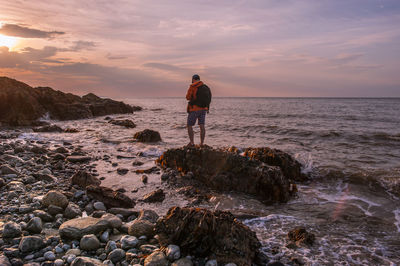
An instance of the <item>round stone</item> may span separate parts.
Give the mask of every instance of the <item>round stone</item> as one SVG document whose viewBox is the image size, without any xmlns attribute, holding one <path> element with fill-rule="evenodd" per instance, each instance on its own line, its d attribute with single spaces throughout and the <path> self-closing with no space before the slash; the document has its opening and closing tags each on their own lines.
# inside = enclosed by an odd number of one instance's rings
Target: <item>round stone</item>
<svg viewBox="0 0 400 266">
<path fill-rule="evenodd" d="M 80 241 L 80 248 L 83 250 L 89 251 L 98 249 L 100 246 L 100 242 L 97 237 L 93 234 L 89 235 L 84 235 Z"/>
<path fill-rule="evenodd" d="M 57 206 L 63 208 L 63 209 L 66 208 L 69 202 L 66 196 L 60 192 L 58 191 L 53 191 L 50 191 L 43 197 L 42 202 L 43 206 L 47 207 L 51 205 Z"/>
<path fill-rule="evenodd" d="M 123 260 L 124 259 L 126 254 L 124 250 L 117 248 L 109 253 L 107 259 L 111 260 L 114 264 Z"/>
<path fill-rule="evenodd" d="M 167 258 L 171 261 L 174 261 L 179 259 L 181 255 L 179 246 L 175 245 L 168 245 L 167 249 L 166 250 L 166 254 Z"/>
<path fill-rule="evenodd" d="M 121 238 L 121 241 L 120 239 L 122 249 L 127 250 L 136 247 L 139 241 L 135 236 L 130 236 L 126 235 Z"/>
<path fill-rule="evenodd" d="M 30 233 L 37 234 L 41 233 L 42 229 L 43 229 L 43 225 L 42 220 L 38 217 L 34 217 L 29 221 L 27 225 L 26 230 L 30 232 Z"/>
<path fill-rule="evenodd" d="M 105 211 L 107 210 L 106 207 L 103 202 L 95 202 L 93 205 L 94 209 L 97 210 Z"/>
<path fill-rule="evenodd" d="M 44 253 L 44 258 L 47 260 L 54 261 L 56 257 L 54 253 L 52 251 L 48 251 Z"/>
<path fill-rule="evenodd" d="M 21 236 L 22 232 L 20 225 L 16 224 L 18 223 L 11 222 L 9 222 L 5 224 L 3 228 L 3 238 L 13 238 Z"/>
</svg>

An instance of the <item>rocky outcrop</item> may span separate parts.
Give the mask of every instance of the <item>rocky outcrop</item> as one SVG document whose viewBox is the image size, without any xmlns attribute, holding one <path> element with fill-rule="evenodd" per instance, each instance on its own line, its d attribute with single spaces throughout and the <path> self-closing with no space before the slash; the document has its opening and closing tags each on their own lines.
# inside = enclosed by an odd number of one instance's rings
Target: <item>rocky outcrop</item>
<svg viewBox="0 0 400 266">
<path fill-rule="evenodd" d="M 118 207 L 131 208 L 135 206 L 135 202 L 133 200 L 123 193 L 116 191 L 113 190 L 109 188 L 101 186 L 95 186 L 91 185 L 86 188 L 88 196 L 93 198 L 104 203 L 108 208 L 114 207 Z"/>
<path fill-rule="evenodd" d="M 236 219 L 233 215 L 228 212 L 220 211 L 212 212 L 206 209 L 173 207 L 168 212 L 163 219 L 158 220 L 155 231 L 159 236 L 160 245 L 165 248 L 172 244 L 179 245 L 181 251 L 183 255 L 189 254 L 201 257 L 207 257 L 214 254 L 219 264 L 224 265 L 232 262 L 238 265 L 251 265 L 254 261 L 261 245 L 257 238 L 255 233 Z"/>
<path fill-rule="evenodd" d="M 280 167 L 285 176 L 292 180 L 299 181 L 304 181 L 308 179 L 306 175 L 301 172 L 301 164 L 297 161 L 290 155 L 282 151 L 277 149 L 273 149 L 266 147 L 260 148 L 248 148 L 244 150 L 244 155 L 250 157 L 251 159 L 258 160 L 272 166 L 276 166 Z"/>
<path fill-rule="evenodd" d="M 200 181 L 208 187 L 214 189 L 221 191 L 237 191 L 253 195 L 265 203 L 283 202 L 287 202 L 295 192 L 295 187 L 283 173 L 279 167 L 266 165 L 260 161 L 251 159 L 241 155 L 221 149 L 215 149 L 206 146 L 201 148 L 189 147 L 167 150 L 157 161 L 163 168 L 170 168 L 178 170 L 183 174 L 191 172 L 196 180 Z"/>
<path fill-rule="evenodd" d="M 135 128 L 136 126 L 136 124 L 132 121 L 128 119 L 121 120 L 113 119 L 108 122 L 109 123 L 115 125 L 122 126 L 128 128 Z"/>
<path fill-rule="evenodd" d="M 147 129 L 144 130 L 136 133 L 135 132 L 134 138 L 139 142 L 141 142 L 148 143 L 161 141 L 161 137 L 159 132 L 153 130 Z"/>
<path fill-rule="evenodd" d="M 61 92 L 48 87 L 40 87 L 34 88 L 24 83 L 5 77 L 0 77 L 0 110 L 0 123 L 5 125 L 14 126 L 25 126 L 34 125 L 36 120 L 48 114 L 51 119 L 62 120 L 70 120 L 88 118 L 110 114 L 131 113 L 135 110 L 132 107 L 123 103 L 109 99 L 103 99 L 91 93 L 82 97 L 68 93 Z"/>
</svg>

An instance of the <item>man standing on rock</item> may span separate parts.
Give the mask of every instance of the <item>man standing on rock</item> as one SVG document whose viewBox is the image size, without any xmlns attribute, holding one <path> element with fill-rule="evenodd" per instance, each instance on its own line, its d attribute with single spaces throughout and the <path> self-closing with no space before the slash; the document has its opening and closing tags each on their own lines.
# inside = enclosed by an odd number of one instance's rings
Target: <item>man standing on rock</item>
<svg viewBox="0 0 400 266">
<path fill-rule="evenodd" d="M 192 78 L 192 83 L 187 91 L 186 98 L 189 102 L 187 108 L 188 116 L 187 121 L 188 133 L 190 141 L 188 146 L 194 146 L 194 136 L 193 127 L 197 120 L 200 127 L 200 145 L 203 146 L 206 132 L 205 129 L 205 119 L 206 115 L 209 111 L 209 106 L 211 101 L 212 95 L 209 87 L 202 82 L 199 75 L 195 74 Z"/>
</svg>

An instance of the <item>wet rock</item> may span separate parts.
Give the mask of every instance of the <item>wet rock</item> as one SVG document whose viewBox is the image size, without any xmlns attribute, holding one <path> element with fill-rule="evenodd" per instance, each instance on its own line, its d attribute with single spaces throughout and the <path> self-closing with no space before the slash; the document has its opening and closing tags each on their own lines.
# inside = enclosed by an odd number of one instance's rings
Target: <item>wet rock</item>
<svg viewBox="0 0 400 266">
<path fill-rule="evenodd" d="M 171 266 L 193 266 L 193 262 L 189 259 L 187 258 L 184 258 L 180 259 L 171 264 Z"/>
<path fill-rule="evenodd" d="M 290 155 L 280 150 L 276 149 L 272 149 L 267 147 L 261 148 L 248 148 L 244 150 L 244 155 L 249 157 L 253 159 L 261 161 L 269 165 L 275 166 L 279 166 L 286 177 L 296 181 L 304 181 L 308 179 L 306 175 L 301 172 L 302 165 Z"/>
<path fill-rule="evenodd" d="M 289 230 L 288 236 L 289 240 L 290 240 L 296 243 L 297 246 L 299 246 L 303 244 L 307 245 L 311 245 L 314 243 L 315 239 L 315 235 L 311 233 L 307 232 L 307 230 L 303 227 L 298 227 L 294 229 L 290 231 Z"/>
<path fill-rule="evenodd" d="M 124 259 L 126 254 L 125 251 L 119 248 L 113 250 L 108 254 L 107 259 L 112 261 L 114 264 L 123 260 Z"/>
<path fill-rule="evenodd" d="M 157 213 L 155 211 L 151 210 L 142 209 L 139 214 L 138 219 L 139 220 L 146 220 L 152 223 L 156 223 L 159 217 Z"/>
<path fill-rule="evenodd" d="M 80 131 L 78 129 L 74 128 L 67 128 L 63 131 L 66 133 L 77 133 Z"/>
<path fill-rule="evenodd" d="M 109 240 L 110 234 L 108 230 L 106 231 L 105 231 L 101 234 L 100 239 L 101 242 L 107 243 Z"/>
<path fill-rule="evenodd" d="M 128 128 L 134 128 L 136 127 L 135 123 L 131 120 L 127 119 L 121 120 L 112 119 L 107 122 L 114 125 L 122 126 Z"/>
<path fill-rule="evenodd" d="M 185 147 L 166 151 L 157 161 L 163 168 L 171 168 L 179 171 L 184 175 L 189 172 L 193 172 L 193 177 L 207 186 L 207 187 L 221 191 L 236 191 L 254 195 L 265 203 L 283 202 L 287 202 L 295 192 L 288 178 L 284 176 L 280 168 L 276 166 L 269 166 L 257 160 L 253 160 L 235 153 L 220 149 L 216 149 L 207 146 L 200 148 Z"/>
<path fill-rule="evenodd" d="M 89 251 L 96 250 L 100 247 L 100 242 L 97 237 L 93 234 L 89 234 L 91 235 L 86 235 L 81 238 L 80 243 L 80 248 L 83 250 Z"/>
<path fill-rule="evenodd" d="M 12 174 L 19 175 L 20 173 L 11 167 L 7 165 L 2 165 L 0 168 L 0 174 L 4 175 L 8 175 Z"/>
<path fill-rule="evenodd" d="M 154 252 L 145 259 L 144 264 L 146 266 L 166 266 L 169 264 L 167 259 L 163 252 L 157 251 L 155 252 Z"/>
<path fill-rule="evenodd" d="M 150 174 L 156 172 L 160 171 L 159 170 L 159 168 L 155 166 L 147 169 L 141 169 L 135 170 L 135 173 L 140 174 L 147 173 L 145 174 Z"/>
<path fill-rule="evenodd" d="M 46 207 L 50 206 L 51 205 L 57 206 L 63 208 L 63 209 L 66 208 L 69 202 L 66 196 L 60 192 L 59 191 L 51 190 L 53 191 L 49 191 L 43 198 L 42 201 L 42 205 Z"/>
<path fill-rule="evenodd" d="M 70 202 L 66 208 L 65 207 L 64 216 L 66 218 L 71 219 L 82 215 L 82 211 L 80 210 L 79 206 L 71 202 Z"/>
<path fill-rule="evenodd" d="M 144 175 L 141 177 L 141 181 L 145 184 L 147 184 L 148 180 L 148 176 Z"/>
<path fill-rule="evenodd" d="M 120 241 L 121 243 L 121 248 L 125 250 L 131 249 L 136 247 L 138 245 L 139 241 L 135 236 L 123 236 Z"/>
<path fill-rule="evenodd" d="M 30 232 L 30 233 L 37 234 L 41 233 L 42 229 L 43 229 L 43 225 L 42 220 L 38 217 L 34 217 L 29 221 L 27 225 L 26 230 Z"/>
<path fill-rule="evenodd" d="M 106 246 L 105 249 L 105 250 L 107 254 L 114 250 L 118 248 L 115 241 L 108 241 Z"/>
<path fill-rule="evenodd" d="M 93 234 L 97 234 L 109 228 L 110 228 L 109 222 L 106 220 L 97 218 L 89 217 L 85 217 L 81 218 L 76 218 L 68 221 L 62 224 L 59 229 L 59 233 L 62 238 L 71 239 L 81 239 L 84 235 Z"/>
<path fill-rule="evenodd" d="M 32 128 L 33 131 L 36 132 L 63 132 L 64 130 L 60 127 L 56 125 L 45 125 L 47 126 L 37 127 Z"/>
<path fill-rule="evenodd" d="M 71 156 L 67 156 L 66 160 L 72 163 L 82 163 L 87 162 L 91 160 L 91 157 L 87 156 L 73 155 Z"/>
<path fill-rule="evenodd" d="M 180 250 L 179 246 L 175 245 L 168 245 L 168 246 L 165 253 L 166 253 L 167 258 L 171 261 L 173 261 L 178 260 L 181 256 Z"/>
<path fill-rule="evenodd" d="M 93 198 L 104 203 L 108 208 L 115 207 L 123 207 L 130 208 L 134 207 L 135 204 L 133 200 L 124 194 L 113 190 L 109 188 L 100 186 L 88 186 L 87 189 L 87 194 L 88 196 Z"/>
<path fill-rule="evenodd" d="M 94 209 L 97 210 L 106 211 L 107 209 L 105 205 L 103 204 L 105 203 L 99 202 L 95 202 L 93 205 Z"/>
<path fill-rule="evenodd" d="M 128 231 L 129 235 L 139 237 L 145 235 L 143 236 L 152 237 L 154 234 L 154 224 L 146 220 L 137 220 L 139 219 L 135 220 L 129 225 Z"/>
<path fill-rule="evenodd" d="M 81 170 L 81 171 L 76 172 L 71 178 L 71 180 L 70 180 L 72 185 L 77 185 L 82 188 L 86 188 L 86 187 L 91 185 L 98 186 L 101 184 L 101 181 L 89 173 Z"/>
<path fill-rule="evenodd" d="M 158 220 L 155 231 L 159 236 L 160 243 L 164 248 L 171 244 L 179 245 L 182 252 L 187 254 L 191 254 L 197 257 L 208 257 L 215 253 L 217 261 L 223 263 L 228 263 L 232 262 L 238 265 L 251 265 L 255 259 L 257 252 L 261 245 L 254 232 L 240 222 L 229 212 L 218 211 L 212 212 L 206 209 L 192 208 L 183 208 L 175 207 L 170 209 L 164 218 Z"/>
<path fill-rule="evenodd" d="M 117 172 L 119 175 L 124 175 L 128 173 L 130 171 L 128 169 L 124 168 L 119 168 L 118 167 Z"/>
<path fill-rule="evenodd" d="M 5 224 L 3 228 L 3 238 L 13 238 L 21 236 L 22 232 L 21 226 L 18 224 L 13 222 L 9 222 Z"/>
<path fill-rule="evenodd" d="M 93 258 L 87 257 L 76 257 L 71 264 L 71 266 L 104 266 L 104 264 L 99 260 Z"/>
<path fill-rule="evenodd" d="M 143 197 L 143 201 L 146 202 L 151 203 L 158 202 L 162 202 L 165 198 L 165 194 L 163 190 L 162 189 L 158 189 L 154 191 L 147 194 Z"/>
<path fill-rule="evenodd" d="M 161 141 L 161 137 L 159 132 L 153 130 L 147 129 L 143 130 L 143 131 L 135 133 L 134 137 L 137 141 L 142 142 L 148 143 L 151 142 L 156 142 Z"/>
<path fill-rule="evenodd" d="M 131 164 L 134 166 L 140 166 L 144 164 L 143 162 L 139 161 L 135 161 Z"/>
<path fill-rule="evenodd" d="M 0 265 L 5 266 L 11 266 L 11 264 L 9 260 L 6 256 L 2 255 L 0 255 Z"/>
<path fill-rule="evenodd" d="M 38 236 L 24 236 L 21 240 L 19 244 L 19 249 L 22 253 L 26 253 L 39 250 L 45 246 L 45 242 L 43 238 Z"/>
</svg>

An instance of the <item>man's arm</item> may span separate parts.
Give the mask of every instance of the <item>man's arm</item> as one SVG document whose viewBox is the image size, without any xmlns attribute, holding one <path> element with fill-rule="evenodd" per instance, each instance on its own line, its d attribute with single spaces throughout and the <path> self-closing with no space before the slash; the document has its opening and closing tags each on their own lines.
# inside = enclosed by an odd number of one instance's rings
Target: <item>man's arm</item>
<svg viewBox="0 0 400 266">
<path fill-rule="evenodd" d="M 186 95 L 186 99 L 189 101 L 191 101 L 193 96 L 193 90 L 191 86 L 190 86 L 188 90 Z"/>
</svg>

